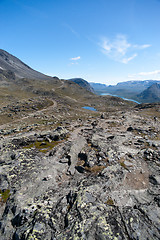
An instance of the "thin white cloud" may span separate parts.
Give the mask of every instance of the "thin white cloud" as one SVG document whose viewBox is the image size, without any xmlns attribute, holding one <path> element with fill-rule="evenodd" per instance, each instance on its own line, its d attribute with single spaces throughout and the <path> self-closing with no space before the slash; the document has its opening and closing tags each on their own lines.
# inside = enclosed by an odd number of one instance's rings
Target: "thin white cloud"
<svg viewBox="0 0 160 240">
<path fill-rule="evenodd" d="M 77 62 L 73 62 L 69 65 L 77 65 L 79 63 Z"/>
<path fill-rule="evenodd" d="M 148 72 L 142 72 L 138 73 L 138 75 L 143 76 L 155 75 L 160 74 L 160 70 L 154 70 L 156 71 Z"/>
<path fill-rule="evenodd" d="M 116 61 L 126 64 L 138 56 L 138 55 L 139 54 L 134 52 L 136 51 L 145 49 L 152 46 L 149 44 L 140 45 L 136 45 L 129 43 L 126 36 L 122 34 L 119 34 L 112 40 L 103 37 L 101 40 L 101 43 L 99 44 L 101 48 L 101 51 L 110 58 Z"/>
<path fill-rule="evenodd" d="M 75 61 L 80 60 L 81 57 L 80 56 L 76 57 L 70 58 L 70 60 Z"/>
<path fill-rule="evenodd" d="M 122 59 L 122 63 L 128 64 L 127 63 L 132 60 L 136 57 L 137 57 L 137 53 L 136 53 L 131 56 L 132 57 Z"/>
<path fill-rule="evenodd" d="M 64 23 L 63 26 L 64 26 L 73 34 L 77 37 L 79 37 L 79 34 L 71 27 L 73 26 L 68 25 L 70 24 Z"/>
<path fill-rule="evenodd" d="M 147 44 L 143 44 L 145 45 L 134 45 L 133 47 L 137 49 L 141 49 L 140 50 L 148 48 L 152 46 L 153 45 Z"/>
<path fill-rule="evenodd" d="M 140 80 L 146 80 L 147 77 L 149 79 L 160 80 L 160 70 L 156 70 L 154 71 L 146 72 L 142 72 L 133 74 L 129 74 L 128 77 L 129 79 Z"/>
</svg>

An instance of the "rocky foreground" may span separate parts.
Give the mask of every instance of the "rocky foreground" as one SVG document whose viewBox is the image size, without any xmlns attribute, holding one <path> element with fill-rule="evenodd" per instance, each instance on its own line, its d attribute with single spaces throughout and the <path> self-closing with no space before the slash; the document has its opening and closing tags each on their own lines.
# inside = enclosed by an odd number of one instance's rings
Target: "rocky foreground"
<svg viewBox="0 0 160 240">
<path fill-rule="evenodd" d="M 160 240 L 160 177 L 159 173 L 160 163 L 160 106 L 153 110 L 153 106 L 148 106 L 147 110 L 139 107 L 126 111 L 120 111 L 116 113 L 105 113 L 98 117 L 91 117 L 87 120 L 81 119 L 63 122 L 57 127 L 41 131 L 32 129 L 28 132 L 18 131 L 8 133 L 1 131 L 0 146 L 1 153 L 0 160 L 0 240 L 31 240 L 35 239 L 50 240 L 70 240 L 74 239 L 93 240 L 122 240 L 126 239 L 141 240 Z"/>
</svg>

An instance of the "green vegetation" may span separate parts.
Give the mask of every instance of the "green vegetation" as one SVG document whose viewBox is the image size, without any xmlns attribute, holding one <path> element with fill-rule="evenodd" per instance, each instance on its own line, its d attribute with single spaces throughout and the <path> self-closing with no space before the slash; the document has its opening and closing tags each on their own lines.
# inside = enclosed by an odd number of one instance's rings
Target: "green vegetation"
<svg viewBox="0 0 160 240">
<path fill-rule="evenodd" d="M 5 203 L 6 203 L 7 200 L 11 194 L 10 195 L 10 191 L 11 190 L 7 189 L 3 191 L 0 189 L 0 202 Z"/>
<path fill-rule="evenodd" d="M 85 167 L 85 170 L 94 174 L 97 174 L 101 172 L 105 167 L 106 166 L 100 166 L 96 165 L 92 167 Z"/>
<path fill-rule="evenodd" d="M 128 170 L 128 169 L 124 162 L 122 162 L 124 161 L 120 162 L 120 164 L 124 169 Z"/>
<path fill-rule="evenodd" d="M 26 149 L 35 148 L 41 152 L 45 153 L 52 149 L 60 143 L 63 141 L 54 141 L 50 142 L 46 141 L 35 141 L 35 142 L 28 145 L 24 147 Z"/>
<path fill-rule="evenodd" d="M 111 199 L 113 198 L 108 198 L 108 199 L 105 203 L 108 205 L 114 206 L 115 205 L 113 200 Z"/>
</svg>

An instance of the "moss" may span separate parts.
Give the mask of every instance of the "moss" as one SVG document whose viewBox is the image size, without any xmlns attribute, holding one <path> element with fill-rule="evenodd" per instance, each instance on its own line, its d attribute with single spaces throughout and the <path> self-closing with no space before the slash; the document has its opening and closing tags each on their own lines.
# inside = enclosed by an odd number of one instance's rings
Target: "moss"
<svg viewBox="0 0 160 240">
<path fill-rule="evenodd" d="M 24 147 L 26 149 L 35 148 L 41 152 L 45 153 L 52 149 L 60 143 L 63 141 L 54 141 L 50 142 L 46 141 L 35 141 L 35 142 L 28 145 Z"/>
<path fill-rule="evenodd" d="M 10 191 L 11 190 L 7 189 L 3 191 L 0 189 L 0 202 L 6 203 L 7 199 L 9 198 L 11 194 L 10 195 Z"/>
<path fill-rule="evenodd" d="M 92 167 L 85 167 L 85 170 L 92 173 L 97 174 L 101 172 L 105 167 L 106 166 L 100 166 L 96 165 Z"/>
<path fill-rule="evenodd" d="M 120 159 L 120 164 L 124 169 L 129 170 L 125 163 L 124 164 L 125 159 L 123 158 Z"/>
<path fill-rule="evenodd" d="M 120 164 L 124 169 L 128 170 L 128 169 L 124 162 L 120 162 Z"/>
<path fill-rule="evenodd" d="M 109 199 L 105 202 L 107 205 L 111 205 L 111 206 L 115 205 L 113 200 L 111 199 L 113 198 L 107 198 Z"/>
</svg>

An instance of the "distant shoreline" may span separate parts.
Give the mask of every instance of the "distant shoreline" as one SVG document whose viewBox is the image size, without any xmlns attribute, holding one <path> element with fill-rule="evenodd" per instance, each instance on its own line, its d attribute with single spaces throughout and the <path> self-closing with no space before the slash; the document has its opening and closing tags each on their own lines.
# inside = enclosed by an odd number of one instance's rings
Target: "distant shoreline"
<svg viewBox="0 0 160 240">
<path fill-rule="evenodd" d="M 108 93 L 102 93 L 99 95 L 108 95 L 121 98 L 124 100 L 128 101 L 132 101 L 138 104 L 139 104 L 141 103 L 137 101 L 132 99 L 125 98 L 121 96 Z"/>
</svg>

